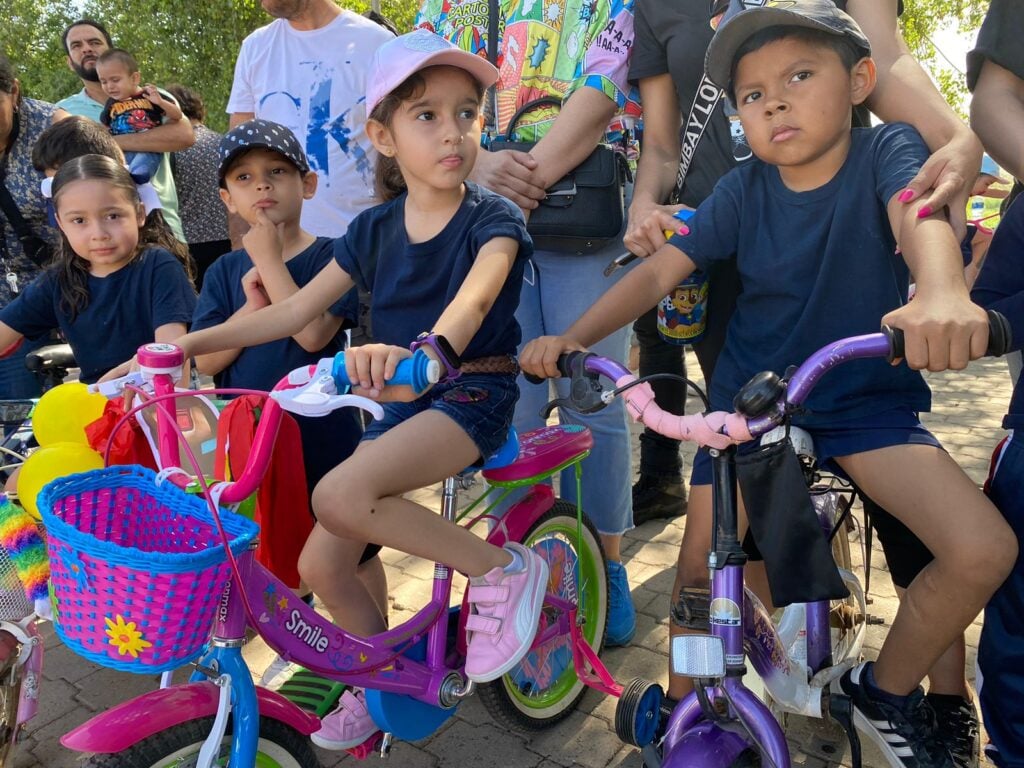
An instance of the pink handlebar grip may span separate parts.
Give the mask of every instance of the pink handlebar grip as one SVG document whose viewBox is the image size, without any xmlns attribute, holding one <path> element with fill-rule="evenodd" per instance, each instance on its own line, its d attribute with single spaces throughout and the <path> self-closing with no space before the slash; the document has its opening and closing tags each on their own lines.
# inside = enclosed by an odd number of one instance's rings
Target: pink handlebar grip
<svg viewBox="0 0 1024 768">
<path fill-rule="evenodd" d="M 736 413 L 714 412 L 707 414 L 677 415 L 665 412 L 655 403 L 653 388 L 646 382 L 628 389 L 623 393 L 628 411 L 634 420 L 639 421 L 654 431 L 669 438 L 694 442 L 700 445 L 718 449 L 723 449 L 752 439 L 744 417 Z M 616 381 L 617 388 L 636 380 L 636 376 L 631 374 Z"/>
</svg>

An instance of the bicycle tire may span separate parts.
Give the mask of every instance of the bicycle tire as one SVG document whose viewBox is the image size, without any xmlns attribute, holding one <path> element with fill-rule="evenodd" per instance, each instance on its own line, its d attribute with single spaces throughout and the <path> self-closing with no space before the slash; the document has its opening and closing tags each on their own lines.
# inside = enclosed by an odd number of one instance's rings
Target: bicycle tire
<svg viewBox="0 0 1024 768">
<path fill-rule="evenodd" d="M 98 754 L 81 763 L 82 768 L 187 768 L 195 765 L 202 745 L 212 729 L 214 717 L 207 717 L 181 723 L 146 738 L 120 753 Z M 260 718 L 260 738 L 255 768 L 320 768 L 321 764 L 315 754 L 310 740 L 285 723 L 267 718 Z M 230 735 L 226 735 L 217 765 L 226 765 L 229 755 Z"/>
<path fill-rule="evenodd" d="M 576 676 L 568 636 L 560 635 L 527 654 L 526 658 L 503 677 L 479 687 L 478 692 L 482 702 L 497 723 L 522 731 L 538 731 L 550 727 L 568 716 L 586 691 L 586 685 Z M 581 551 L 576 547 L 577 513 L 575 505 L 557 498 L 554 506 L 531 526 L 523 538 L 523 543 L 541 553 L 548 561 L 551 572 L 549 584 L 560 584 L 562 596 L 571 597 L 566 591 L 575 588 L 575 579 L 569 578 L 578 566 L 580 575 L 580 594 L 577 604 L 585 621 L 581 632 L 598 654 L 603 646 L 608 607 L 608 590 L 606 564 L 599 534 L 588 518 L 583 518 Z M 551 620 L 555 613 L 554 607 L 545 606 L 541 618 Z"/>
</svg>

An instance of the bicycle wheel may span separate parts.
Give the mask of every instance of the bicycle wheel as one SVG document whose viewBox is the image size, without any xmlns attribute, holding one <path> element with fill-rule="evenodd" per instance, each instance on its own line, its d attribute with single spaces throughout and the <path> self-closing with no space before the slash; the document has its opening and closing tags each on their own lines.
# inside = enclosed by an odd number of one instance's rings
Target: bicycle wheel
<svg viewBox="0 0 1024 768">
<path fill-rule="evenodd" d="M 525 535 L 523 542 L 545 558 L 550 570 L 548 590 L 576 603 L 579 617 L 583 618 L 582 634 L 593 649 L 599 653 L 603 644 L 608 604 L 607 574 L 603 550 L 598 533 L 591 522 L 584 516 L 581 541 L 577 543 L 577 515 L 575 505 L 558 498 L 551 510 L 540 517 Z M 479 688 L 480 698 L 496 722 L 516 729 L 533 731 L 547 728 L 568 716 L 584 693 L 586 685 L 575 674 L 571 638 L 566 634 L 560 634 L 530 651 L 520 663 L 504 676 Z M 546 603 L 542 610 L 540 626 L 545 627 L 558 619 L 560 611 Z"/>
<path fill-rule="evenodd" d="M 193 768 L 197 765 L 200 750 L 212 727 L 215 718 L 209 717 L 180 723 L 169 729 L 146 738 L 121 753 L 96 755 L 81 764 L 82 768 Z M 321 765 L 312 748 L 311 742 L 288 725 L 268 718 L 260 718 L 259 746 L 254 768 L 317 768 Z M 226 735 L 216 766 L 227 766 L 230 750 L 230 737 Z"/>
</svg>

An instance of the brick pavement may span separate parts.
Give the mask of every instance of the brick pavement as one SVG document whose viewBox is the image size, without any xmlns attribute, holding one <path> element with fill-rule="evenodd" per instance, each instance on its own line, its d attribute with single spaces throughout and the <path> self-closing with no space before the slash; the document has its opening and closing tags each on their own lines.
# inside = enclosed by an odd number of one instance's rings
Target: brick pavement
<svg viewBox="0 0 1024 768">
<path fill-rule="evenodd" d="M 477 699 L 468 700 L 438 733 L 421 743 L 396 745 L 389 763 L 402 768 L 434 768 L 480 764 L 514 768 L 603 767 L 640 768 L 639 754 L 617 741 L 612 728 L 615 701 L 588 691 L 579 710 L 553 730 L 537 734 L 518 734 L 497 727 Z M 25 738 L 12 764 L 17 768 L 72 768 L 79 761 L 58 744 L 59 736 L 104 709 L 155 686 L 155 678 L 105 670 L 71 654 L 58 642 L 50 628 L 45 626 L 46 650 L 40 712 L 26 728 Z M 620 682 L 639 676 L 654 680 L 663 680 L 668 654 L 667 609 L 677 548 L 684 520 L 650 522 L 628 533 L 624 553 L 638 615 L 638 631 L 630 648 L 605 651 L 603 658 Z M 999 427 L 1011 390 L 1003 361 L 974 362 L 967 372 L 931 375 L 936 408 L 925 420 L 976 482 L 984 479 L 991 448 L 1002 433 Z M 383 555 L 388 568 L 392 614 L 396 621 L 410 614 L 428 594 L 432 566 L 387 550 Z M 845 747 L 833 729 L 792 717 L 788 730 L 797 766 L 820 768 L 844 765 Z M 890 622 L 896 607 L 895 594 L 876 543 L 871 613 Z M 254 670 L 262 671 L 271 658 L 266 648 L 255 642 L 245 651 Z M 977 620 L 968 630 L 968 672 L 972 676 L 981 621 Z M 866 654 L 875 655 L 885 635 L 886 625 L 869 627 Z M 322 751 L 318 753 L 325 768 L 357 765 L 353 759 Z M 878 754 L 866 753 L 865 766 L 880 766 Z M 427 489 L 420 497 L 429 501 L 438 499 L 437 489 Z"/>
</svg>

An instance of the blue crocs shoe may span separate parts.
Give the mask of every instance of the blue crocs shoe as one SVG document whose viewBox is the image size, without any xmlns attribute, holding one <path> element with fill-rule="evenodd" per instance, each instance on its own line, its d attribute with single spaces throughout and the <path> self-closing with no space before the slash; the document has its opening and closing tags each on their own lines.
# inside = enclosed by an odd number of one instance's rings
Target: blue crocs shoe
<svg viewBox="0 0 1024 768">
<path fill-rule="evenodd" d="M 608 560 L 607 564 L 609 595 L 609 607 L 606 628 L 605 647 L 625 646 L 631 642 L 636 630 L 636 614 L 631 595 L 626 570 L 622 563 Z"/>
</svg>

